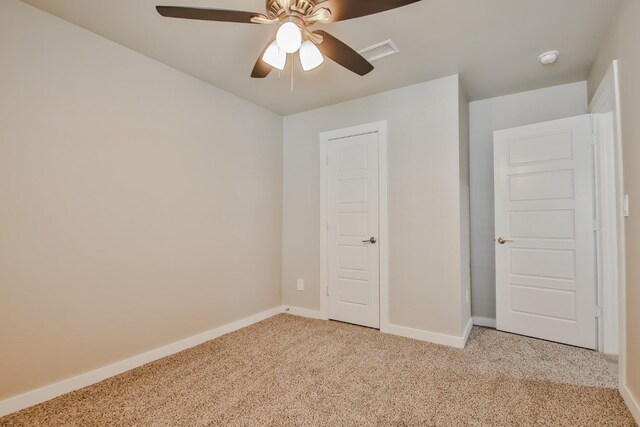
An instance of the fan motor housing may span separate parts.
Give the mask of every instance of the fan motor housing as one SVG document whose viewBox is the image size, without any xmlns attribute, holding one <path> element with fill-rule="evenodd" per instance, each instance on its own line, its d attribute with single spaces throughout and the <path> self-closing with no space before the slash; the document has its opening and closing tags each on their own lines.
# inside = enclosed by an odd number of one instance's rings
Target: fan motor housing
<svg viewBox="0 0 640 427">
<path fill-rule="evenodd" d="M 283 6 L 280 0 L 266 0 L 266 7 L 267 15 L 271 18 L 280 18 L 284 15 L 288 15 L 290 12 L 302 15 L 303 17 L 311 15 L 316 5 L 316 0 L 290 0 L 290 5 L 289 7 L 290 11 L 287 11 Z"/>
</svg>

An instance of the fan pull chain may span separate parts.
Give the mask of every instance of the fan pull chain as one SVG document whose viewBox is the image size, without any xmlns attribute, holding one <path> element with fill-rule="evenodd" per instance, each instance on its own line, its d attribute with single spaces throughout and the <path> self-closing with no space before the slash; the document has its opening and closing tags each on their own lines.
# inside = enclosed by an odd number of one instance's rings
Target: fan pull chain
<svg viewBox="0 0 640 427">
<path fill-rule="evenodd" d="M 294 91 L 294 70 L 295 66 L 294 65 L 295 53 L 292 53 L 291 56 L 291 93 L 295 92 Z"/>
<path fill-rule="evenodd" d="M 281 78 L 281 70 L 278 68 L 277 70 L 278 80 L 282 79 Z M 280 55 L 280 48 L 278 45 L 278 59 Z"/>
</svg>

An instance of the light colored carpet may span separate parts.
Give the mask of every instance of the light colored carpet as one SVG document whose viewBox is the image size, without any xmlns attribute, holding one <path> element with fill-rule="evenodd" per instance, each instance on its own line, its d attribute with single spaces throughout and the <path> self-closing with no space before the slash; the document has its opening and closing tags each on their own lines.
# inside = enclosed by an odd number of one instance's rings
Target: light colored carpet
<svg viewBox="0 0 640 427">
<path fill-rule="evenodd" d="M 460 350 L 384 334 L 377 331 L 346 324 L 312 320 L 284 314 L 51 401 L 0 419 L 0 425 L 151 426 L 252 425 L 356 426 L 376 425 L 509 426 L 536 425 L 599 426 L 631 426 L 635 424 L 616 389 L 616 381 L 604 358 L 595 352 L 474 327 L 467 349 Z"/>
</svg>

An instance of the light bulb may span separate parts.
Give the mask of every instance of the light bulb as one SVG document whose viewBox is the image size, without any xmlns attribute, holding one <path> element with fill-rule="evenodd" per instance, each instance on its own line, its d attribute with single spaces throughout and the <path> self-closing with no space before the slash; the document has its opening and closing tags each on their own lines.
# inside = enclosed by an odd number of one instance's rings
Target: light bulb
<svg viewBox="0 0 640 427">
<path fill-rule="evenodd" d="M 299 27 L 295 23 L 291 22 L 286 22 L 279 27 L 276 37 L 276 40 L 281 49 L 288 53 L 293 53 L 297 51 L 300 47 L 302 43 L 302 35 Z"/>
<path fill-rule="evenodd" d="M 299 54 L 302 67 L 304 71 L 308 71 L 313 69 L 319 66 L 324 62 L 324 58 L 320 51 L 314 43 L 308 40 L 301 45 Z"/>
<path fill-rule="evenodd" d="M 286 64 L 287 54 L 284 50 L 279 47 L 276 40 L 269 45 L 262 58 L 264 62 L 277 69 L 282 70 L 284 69 Z"/>
</svg>

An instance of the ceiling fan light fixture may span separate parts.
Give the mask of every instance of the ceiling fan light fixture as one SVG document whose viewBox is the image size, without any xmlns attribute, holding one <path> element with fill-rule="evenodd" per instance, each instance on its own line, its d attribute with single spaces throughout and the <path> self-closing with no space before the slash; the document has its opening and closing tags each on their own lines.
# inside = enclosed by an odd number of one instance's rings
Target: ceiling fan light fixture
<svg viewBox="0 0 640 427">
<path fill-rule="evenodd" d="M 226 9 L 173 6 L 156 6 L 157 11 L 162 17 L 172 18 L 245 24 L 278 24 L 274 45 L 273 37 L 265 43 L 251 72 L 251 78 L 262 79 L 268 76 L 274 68 L 284 70 L 288 54 L 294 54 L 300 50 L 304 41 L 311 41 L 305 45 L 300 61 L 304 71 L 316 68 L 324 62 L 324 56 L 350 71 L 360 76 L 368 75 L 374 69 L 373 65 L 362 55 L 340 40 L 325 31 L 319 29 L 311 30 L 314 25 L 322 23 L 327 24 L 376 14 L 407 6 L 422 0 L 265 0 L 265 13 Z"/>
<path fill-rule="evenodd" d="M 301 45 L 299 54 L 302 67 L 304 71 L 309 71 L 314 69 L 321 65 L 324 61 L 324 58 L 317 46 L 311 41 L 307 40 Z"/>
<path fill-rule="evenodd" d="M 300 49 L 302 42 L 302 33 L 299 27 L 293 22 L 290 21 L 283 23 L 277 31 L 276 40 L 281 49 L 288 53 L 294 53 Z"/>
<path fill-rule="evenodd" d="M 287 54 L 283 49 L 281 49 L 276 41 L 273 41 L 269 46 L 263 55 L 262 60 L 269 65 L 279 70 L 284 70 L 286 64 Z"/>
</svg>

